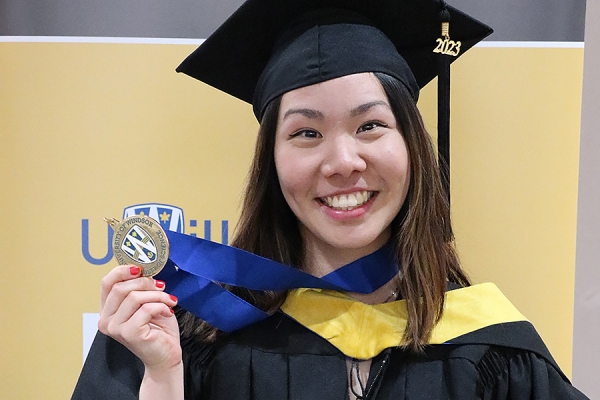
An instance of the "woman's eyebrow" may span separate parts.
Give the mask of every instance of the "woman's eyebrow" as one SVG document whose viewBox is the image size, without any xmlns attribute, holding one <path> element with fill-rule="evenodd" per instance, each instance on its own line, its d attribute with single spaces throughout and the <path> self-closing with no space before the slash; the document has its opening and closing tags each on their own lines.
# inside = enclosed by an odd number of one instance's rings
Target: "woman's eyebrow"
<svg viewBox="0 0 600 400">
<path fill-rule="evenodd" d="M 321 112 L 313 109 L 303 108 L 298 108 L 296 109 L 290 109 L 285 112 L 283 119 L 287 118 L 289 115 L 296 114 L 300 114 L 306 117 L 306 118 L 315 119 L 323 119 L 325 115 Z"/>
<path fill-rule="evenodd" d="M 360 115 L 365 113 L 373 107 L 382 105 L 388 108 L 390 108 L 389 104 L 386 102 L 382 100 L 378 100 L 374 101 L 362 104 L 354 108 L 350 111 L 350 115 L 353 117 Z"/>
</svg>

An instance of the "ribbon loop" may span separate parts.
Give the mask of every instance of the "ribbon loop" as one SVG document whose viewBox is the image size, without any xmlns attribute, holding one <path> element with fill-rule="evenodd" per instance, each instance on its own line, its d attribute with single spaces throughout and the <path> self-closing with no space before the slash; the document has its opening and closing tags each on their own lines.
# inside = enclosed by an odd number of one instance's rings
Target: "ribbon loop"
<svg viewBox="0 0 600 400">
<path fill-rule="evenodd" d="M 294 268 L 240 249 L 179 233 L 167 231 L 171 248 L 170 261 L 156 277 L 166 282 L 171 293 L 178 297 L 181 306 L 203 320 L 225 332 L 231 332 L 268 317 L 268 314 L 223 288 L 219 283 L 261 291 L 282 291 L 297 288 L 317 288 L 364 293 L 371 293 L 397 275 L 399 269 L 390 246 L 385 246 L 373 253 L 344 266 L 321 278 L 316 277 Z"/>
</svg>

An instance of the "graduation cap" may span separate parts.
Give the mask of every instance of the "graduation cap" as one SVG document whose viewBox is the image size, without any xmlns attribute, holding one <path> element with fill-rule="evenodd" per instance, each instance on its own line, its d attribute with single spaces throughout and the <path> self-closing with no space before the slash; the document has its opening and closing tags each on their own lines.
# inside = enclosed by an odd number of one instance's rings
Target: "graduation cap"
<svg viewBox="0 0 600 400">
<path fill-rule="evenodd" d="M 438 75 L 438 152 L 446 189 L 449 197 L 449 67 L 451 62 L 492 32 L 491 28 L 439 0 L 248 0 L 196 50 L 181 63 L 177 70 L 193 77 L 253 105 L 254 112 L 259 122 L 270 101 L 288 91 L 350 74 L 365 72 L 382 72 L 397 78 L 406 87 L 416 103 L 420 89 Z"/>
</svg>

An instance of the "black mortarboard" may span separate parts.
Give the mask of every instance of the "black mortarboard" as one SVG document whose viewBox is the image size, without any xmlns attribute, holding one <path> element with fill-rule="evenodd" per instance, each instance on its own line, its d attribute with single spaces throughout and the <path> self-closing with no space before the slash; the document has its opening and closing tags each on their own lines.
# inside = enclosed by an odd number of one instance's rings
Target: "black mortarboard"
<svg viewBox="0 0 600 400">
<path fill-rule="evenodd" d="M 438 121 L 440 153 L 443 163 L 447 167 L 449 152 L 447 133 L 449 129 L 449 63 L 492 32 L 490 28 L 439 0 L 248 0 L 195 51 L 182 62 L 177 71 L 187 74 L 253 105 L 255 115 L 260 120 L 267 104 L 276 97 L 290 90 L 350 74 L 364 72 L 382 72 L 397 78 L 404 84 L 416 102 L 420 89 L 440 73 L 440 112 Z M 451 41 L 447 31 L 442 35 L 442 22 L 451 21 Z M 445 50 L 445 54 L 436 54 L 435 48 Z"/>
</svg>

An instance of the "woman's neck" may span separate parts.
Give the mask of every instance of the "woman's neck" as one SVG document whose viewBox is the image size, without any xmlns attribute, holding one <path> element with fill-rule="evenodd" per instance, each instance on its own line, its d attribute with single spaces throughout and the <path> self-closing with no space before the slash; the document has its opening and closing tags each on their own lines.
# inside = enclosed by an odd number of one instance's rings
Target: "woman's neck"
<svg viewBox="0 0 600 400">
<path fill-rule="evenodd" d="M 322 277 L 356 260 L 374 252 L 386 243 L 374 243 L 373 246 L 357 248 L 358 249 L 348 248 L 341 249 L 330 246 L 317 246 L 311 243 L 305 243 L 304 263 L 303 270 L 306 272 L 318 277 Z M 399 296 L 398 281 L 398 277 L 395 277 L 371 293 L 366 294 L 362 293 L 348 292 L 343 293 L 356 300 L 366 304 L 378 304 L 396 300 Z"/>
<path fill-rule="evenodd" d="M 303 270 L 306 272 L 318 277 L 322 277 L 340 268 L 377 250 L 376 248 L 371 251 L 366 251 L 363 249 L 344 249 L 342 250 L 329 247 L 330 248 L 319 248 L 313 247 L 305 249 L 304 262 Z"/>
<path fill-rule="evenodd" d="M 352 292 L 345 292 L 345 294 L 352 298 L 365 304 L 369 304 L 371 305 L 384 303 L 394 301 L 400 298 L 399 289 L 399 281 L 398 277 L 394 277 L 394 278 L 373 292 L 368 294 L 364 294 Z"/>
<path fill-rule="evenodd" d="M 300 229 L 303 242 L 304 252 L 302 270 L 310 274 L 318 277 L 322 277 L 354 261 L 373 253 L 384 246 L 388 242 L 391 233 L 389 228 L 368 244 L 357 247 L 337 247 L 334 245 L 318 239 L 301 225 Z"/>
</svg>

